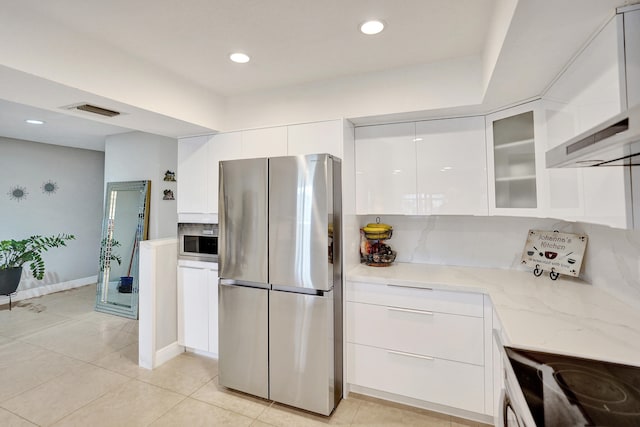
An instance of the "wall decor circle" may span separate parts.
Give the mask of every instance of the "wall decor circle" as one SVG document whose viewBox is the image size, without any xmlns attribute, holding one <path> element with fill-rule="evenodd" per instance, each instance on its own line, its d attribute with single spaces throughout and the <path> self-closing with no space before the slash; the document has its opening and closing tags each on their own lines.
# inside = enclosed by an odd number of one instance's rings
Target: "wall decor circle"
<svg viewBox="0 0 640 427">
<path fill-rule="evenodd" d="M 18 185 L 11 187 L 10 192 L 6 193 L 9 195 L 10 199 L 19 201 L 24 199 L 27 197 L 28 193 L 25 187 Z"/>
<path fill-rule="evenodd" d="M 59 187 L 56 182 L 54 182 L 50 180 L 43 183 L 41 188 L 43 193 L 50 195 L 54 193 L 58 190 Z"/>
</svg>

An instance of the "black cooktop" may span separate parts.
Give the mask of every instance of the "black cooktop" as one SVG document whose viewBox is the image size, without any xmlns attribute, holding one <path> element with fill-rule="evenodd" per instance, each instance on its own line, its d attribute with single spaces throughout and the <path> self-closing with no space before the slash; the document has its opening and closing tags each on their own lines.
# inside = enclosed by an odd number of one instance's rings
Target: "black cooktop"
<svg viewBox="0 0 640 427">
<path fill-rule="evenodd" d="M 640 426 L 640 367 L 631 366 L 575 357 L 509 348 L 504 347 L 532 415 L 538 427 L 602 426 L 621 427 Z"/>
</svg>

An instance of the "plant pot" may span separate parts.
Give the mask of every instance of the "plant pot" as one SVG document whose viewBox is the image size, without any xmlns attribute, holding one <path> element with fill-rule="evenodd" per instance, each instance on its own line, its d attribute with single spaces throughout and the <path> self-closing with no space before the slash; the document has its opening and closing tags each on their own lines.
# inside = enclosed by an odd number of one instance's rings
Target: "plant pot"
<svg viewBox="0 0 640 427">
<path fill-rule="evenodd" d="M 129 276 L 124 276 L 120 277 L 120 282 L 117 288 L 119 293 L 132 293 L 133 277 Z"/>
<path fill-rule="evenodd" d="M 22 267 L 13 267 L 6 269 L 0 269 L 0 295 L 9 296 L 9 307 L 11 311 L 11 295 L 16 292 L 18 286 L 20 282 L 22 271 Z"/>
<path fill-rule="evenodd" d="M 7 296 L 16 292 L 18 286 L 21 278 L 22 271 L 22 267 L 14 267 L 6 269 L 0 269 L 0 295 L 5 295 Z"/>
</svg>

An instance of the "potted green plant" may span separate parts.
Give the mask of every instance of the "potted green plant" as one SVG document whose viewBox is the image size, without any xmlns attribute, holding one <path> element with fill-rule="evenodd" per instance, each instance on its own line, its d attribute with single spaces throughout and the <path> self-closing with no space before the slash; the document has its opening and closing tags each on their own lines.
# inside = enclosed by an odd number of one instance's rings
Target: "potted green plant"
<svg viewBox="0 0 640 427">
<path fill-rule="evenodd" d="M 40 280 L 44 277 L 45 271 L 45 264 L 41 254 L 52 248 L 66 246 L 66 241 L 75 239 L 74 235 L 66 234 L 59 234 L 55 236 L 44 237 L 39 235 L 35 235 L 23 240 L 4 240 L 0 241 L 0 295 L 12 295 L 16 290 L 20 281 L 23 264 L 29 263 L 30 270 L 35 278 Z"/>
</svg>

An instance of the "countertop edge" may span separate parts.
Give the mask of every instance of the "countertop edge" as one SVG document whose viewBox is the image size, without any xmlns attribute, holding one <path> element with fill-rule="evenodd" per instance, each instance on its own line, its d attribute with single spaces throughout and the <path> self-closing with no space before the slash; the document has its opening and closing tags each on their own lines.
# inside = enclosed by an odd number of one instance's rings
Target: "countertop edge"
<svg viewBox="0 0 640 427">
<path fill-rule="evenodd" d="M 425 264 L 396 263 L 389 267 L 377 268 L 360 265 L 346 272 L 347 292 L 348 295 L 348 282 L 360 282 L 378 284 L 393 284 L 412 287 L 479 293 L 489 296 L 494 310 L 500 322 L 503 334 L 509 341 L 504 344 L 524 349 L 550 352 L 640 366 L 640 312 L 614 296 L 579 279 L 563 276 L 553 281 L 545 274 L 540 278 L 527 271 Z"/>
</svg>

